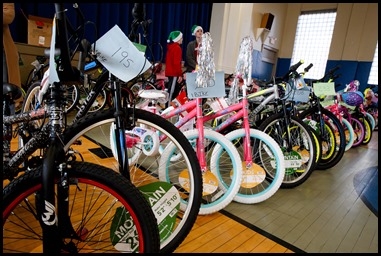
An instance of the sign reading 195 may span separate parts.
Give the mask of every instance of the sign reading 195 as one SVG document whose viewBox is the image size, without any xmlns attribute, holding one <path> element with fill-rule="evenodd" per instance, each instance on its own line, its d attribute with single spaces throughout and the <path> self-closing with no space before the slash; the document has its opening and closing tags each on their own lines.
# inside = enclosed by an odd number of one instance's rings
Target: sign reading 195
<svg viewBox="0 0 381 256">
<path fill-rule="evenodd" d="M 133 63 L 134 61 L 132 59 L 128 58 L 128 52 L 124 50 L 122 50 L 122 47 L 120 47 L 110 56 L 113 57 L 115 56 L 116 58 L 120 57 L 121 58 L 119 62 L 120 63 L 121 63 L 127 68 L 131 65 L 131 61 Z"/>
</svg>

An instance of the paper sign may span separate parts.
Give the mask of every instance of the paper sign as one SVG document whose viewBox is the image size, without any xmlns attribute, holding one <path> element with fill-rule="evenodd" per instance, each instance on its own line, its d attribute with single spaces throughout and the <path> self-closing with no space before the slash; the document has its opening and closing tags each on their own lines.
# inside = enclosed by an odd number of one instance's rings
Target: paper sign
<svg viewBox="0 0 381 256">
<path fill-rule="evenodd" d="M 302 102 L 304 103 L 309 102 L 310 91 L 310 87 L 309 87 L 304 84 L 304 87 L 300 87 L 300 89 L 292 89 L 292 88 L 289 83 L 286 85 L 286 89 L 285 96 L 286 94 L 286 99 L 291 100 L 297 102 Z"/>
<path fill-rule="evenodd" d="M 208 82 L 208 86 L 204 87 L 196 87 L 196 80 L 197 74 L 196 72 L 192 73 L 186 73 L 187 95 L 188 99 L 201 98 L 224 97 L 226 96 L 224 78 L 224 72 L 220 71 L 216 71 L 215 74 L 215 78 Z"/>
<path fill-rule="evenodd" d="M 335 86 L 333 82 L 329 83 L 314 83 L 313 86 L 314 91 L 315 95 L 319 97 L 320 96 L 336 95 Z"/>
<path fill-rule="evenodd" d="M 118 78 L 125 82 L 127 82 L 144 72 L 152 65 L 128 38 L 119 27 L 120 26 L 116 25 L 96 41 L 96 54 L 98 59 L 106 69 Z"/>
</svg>

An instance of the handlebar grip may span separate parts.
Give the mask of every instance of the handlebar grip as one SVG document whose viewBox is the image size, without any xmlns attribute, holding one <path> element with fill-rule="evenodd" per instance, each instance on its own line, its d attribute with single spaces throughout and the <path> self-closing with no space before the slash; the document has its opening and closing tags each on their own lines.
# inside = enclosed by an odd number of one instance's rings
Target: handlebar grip
<svg viewBox="0 0 381 256">
<path fill-rule="evenodd" d="M 333 73 L 340 68 L 340 65 L 337 66 L 329 70 L 328 73 L 331 74 Z"/>
<path fill-rule="evenodd" d="M 331 79 L 332 81 L 340 77 L 341 75 L 342 74 L 337 74 L 331 77 Z"/>
<path fill-rule="evenodd" d="M 304 62 L 305 61 L 301 60 L 299 62 L 295 64 L 290 67 L 289 72 L 292 72 L 297 70 Z"/>
<path fill-rule="evenodd" d="M 304 70 L 304 72 L 308 72 L 309 70 L 313 65 L 311 62 Z"/>
</svg>

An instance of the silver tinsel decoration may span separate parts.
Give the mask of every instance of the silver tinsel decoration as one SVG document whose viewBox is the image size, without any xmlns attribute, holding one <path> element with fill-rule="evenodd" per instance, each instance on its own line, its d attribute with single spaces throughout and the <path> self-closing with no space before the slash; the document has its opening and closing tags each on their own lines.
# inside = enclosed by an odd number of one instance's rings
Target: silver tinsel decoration
<svg viewBox="0 0 381 256">
<path fill-rule="evenodd" d="M 208 83 L 211 79 L 215 80 L 215 66 L 214 59 L 213 42 L 211 36 L 209 32 L 207 32 L 203 34 L 201 44 L 199 47 L 199 52 L 197 60 L 198 60 L 198 67 L 196 79 L 196 87 L 208 87 Z"/>
<path fill-rule="evenodd" d="M 244 86 L 247 86 L 251 84 L 252 62 L 253 41 L 253 37 L 247 36 L 242 39 L 240 46 L 239 54 L 236 67 L 235 73 L 235 77 L 230 90 L 228 98 L 228 103 L 233 104 L 238 102 L 239 84 L 239 78 L 242 78 L 244 82 Z M 242 88 L 245 90 L 247 88 Z"/>
</svg>

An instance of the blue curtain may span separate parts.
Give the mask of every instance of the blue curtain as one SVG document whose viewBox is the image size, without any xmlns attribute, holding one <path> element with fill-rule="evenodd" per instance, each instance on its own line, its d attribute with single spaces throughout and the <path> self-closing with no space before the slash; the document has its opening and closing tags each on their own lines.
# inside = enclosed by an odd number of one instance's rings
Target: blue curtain
<svg viewBox="0 0 381 256">
<path fill-rule="evenodd" d="M 165 61 L 166 45 L 166 41 L 170 32 L 174 30 L 180 30 L 184 36 L 182 48 L 184 60 L 187 43 L 195 39 L 191 34 L 191 27 L 196 24 L 202 26 L 205 32 L 209 31 L 213 3 L 145 3 L 146 15 L 146 19 L 152 21 L 148 27 L 148 31 L 146 41 L 143 36 L 143 31 L 140 27 L 138 31 L 141 35 L 141 43 L 145 45 L 151 45 L 153 50 L 153 54 L 146 52 L 147 56 L 150 60 L 158 61 L 162 58 L 163 63 Z M 78 3 L 86 20 L 93 22 L 96 26 L 86 26 L 86 38 L 92 43 L 104 34 L 116 24 L 122 29 L 127 36 L 129 35 L 133 18 L 131 13 L 134 3 Z M 53 18 L 54 14 L 54 7 L 53 3 L 15 3 L 15 8 L 16 16 L 14 21 L 10 26 L 12 35 L 15 42 L 27 43 L 27 16 L 30 15 L 48 18 Z M 75 27 L 77 26 L 77 15 L 70 3 L 66 3 L 65 6 L 70 23 Z M 160 51 L 162 47 L 163 52 Z"/>
</svg>

